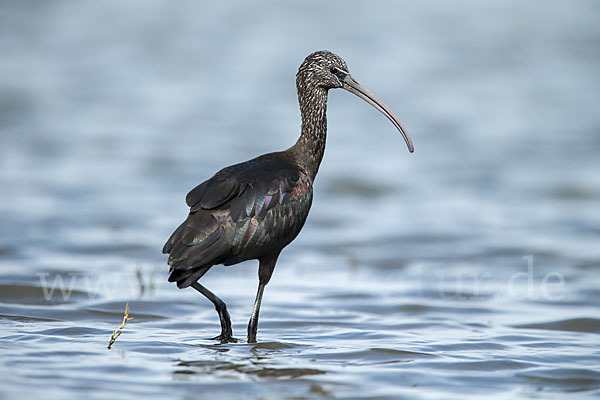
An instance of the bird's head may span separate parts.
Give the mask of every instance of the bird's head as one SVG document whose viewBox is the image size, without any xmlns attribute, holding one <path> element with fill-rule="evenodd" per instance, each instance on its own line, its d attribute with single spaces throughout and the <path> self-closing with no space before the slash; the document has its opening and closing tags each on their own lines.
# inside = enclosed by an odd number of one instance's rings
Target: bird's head
<svg viewBox="0 0 600 400">
<path fill-rule="evenodd" d="M 323 50 L 309 54 L 300 66 L 296 78 L 298 90 L 299 94 L 315 87 L 326 90 L 338 88 L 342 88 L 356 95 L 364 100 L 382 113 L 392 122 L 402 135 L 406 142 L 410 152 L 415 151 L 411 140 L 397 118 L 389 108 L 370 91 L 351 76 L 346 63 L 341 57 L 329 51 Z"/>
<path fill-rule="evenodd" d="M 312 53 L 308 55 L 298 70 L 297 81 L 299 85 L 308 86 L 317 86 L 325 89 L 342 88 L 342 82 L 344 78 L 348 73 L 348 68 L 344 60 L 335 54 L 324 50 Z"/>
</svg>

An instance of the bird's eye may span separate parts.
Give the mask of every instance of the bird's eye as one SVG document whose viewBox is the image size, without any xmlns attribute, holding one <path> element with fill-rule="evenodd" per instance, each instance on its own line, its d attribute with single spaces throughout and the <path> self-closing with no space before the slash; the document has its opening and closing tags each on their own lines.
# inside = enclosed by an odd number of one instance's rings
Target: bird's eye
<svg viewBox="0 0 600 400">
<path fill-rule="evenodd" d="M 348 75 L 348 72 L 345 71 L 337 67 L 331 67 L 330 70 L 330 72 L 334 74 L 337 77 L 342 80 Z"/>
</svg>

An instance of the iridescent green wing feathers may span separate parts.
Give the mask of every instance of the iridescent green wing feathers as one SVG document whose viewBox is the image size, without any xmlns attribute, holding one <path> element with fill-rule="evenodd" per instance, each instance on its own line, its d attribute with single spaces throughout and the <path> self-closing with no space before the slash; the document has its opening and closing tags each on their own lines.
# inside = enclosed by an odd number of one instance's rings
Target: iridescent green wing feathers
<svg viewBox="0 0 600 400">
<path fill-rule="evenodd" d="M 210 210 L 231 207 L 231 214 L 235 222 L 244 217 L 251 217 L 255 215 L 264 216 L 267 210 L 279 203 L 283 203 L 294 189 L 300 176 L 300 172 L 295 167 L 288 158 L 278 153 L 272 153 L 252 160 L 225 168 L 218 172 L 210 179 L 202 183 L 188 193 L 186 200 L 191 212 L 195 212 L 201 209 Z M 283 195 L 283 198 L 279 198 L 279 194 Z"/>
<path fill-rule="evenodd" d="M 246 162 L 228 167 L 220 171 L 210 179 L 200 184 L 187 195 L 186 201 L 190 208 L 190 213 L 187 219 L 173 234 L 163 248 L 163 252 L 170 253 L 169 264 L 171 268 L 170 281 L 177 281 L 180 287 L 188 286 L 203 275 L 213 265 L 223 263 L 228 265 L 247 259 L 253 259 L 255 251 L 264 251 L 265 247 L 256 244 L 267 244 L 269 249 L 280 250 L 292 240 L 285 240 L 293 231 L 299 231 L 306 218 L 312 197 L 312 184 L 284 153 L 272 153 Z M 296 237 L 297 232 L 290 238 Z"/>
</svg>

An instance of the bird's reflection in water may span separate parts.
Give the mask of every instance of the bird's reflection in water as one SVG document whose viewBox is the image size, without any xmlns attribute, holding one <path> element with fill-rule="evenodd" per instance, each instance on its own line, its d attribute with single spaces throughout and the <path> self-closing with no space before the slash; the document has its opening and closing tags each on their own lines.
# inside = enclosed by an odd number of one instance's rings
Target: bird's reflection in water
<svg viewBox="0 0 600 400">
<path fill-rule="evenodd" d="M 288 343 L 274 342 L 263 342 L 256 344 L 232 344 L 198 345 L 209 352 L 205 352 L 206 358 L 197 360 L 177 360 L 173 372 L 174 376 L 182 376 L 196 375 L 201 376 L 212 375 L 227 376 L 235 375 L 239 377 L 276 378 L 298 378 L 304 376 L 326 374 L 325 370 L 306 366 L 290 367 L 289 363 L 284 366 L 278 364 L 283 350 L 289 356 L 289 351 L 300 346 Z M 227 359 L 217 359 L 227 352 Z"/>
</svg>

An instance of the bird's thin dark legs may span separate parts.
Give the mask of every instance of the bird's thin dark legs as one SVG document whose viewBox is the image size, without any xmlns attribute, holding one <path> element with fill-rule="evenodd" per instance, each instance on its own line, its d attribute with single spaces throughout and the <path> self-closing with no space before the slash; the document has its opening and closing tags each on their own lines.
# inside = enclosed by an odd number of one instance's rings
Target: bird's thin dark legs
<svg viewBox="0 0 600 400">
<path fill-rule="evenodd" d="M 258 289 L 256 297 L 251 316 L 248 327 L 248 343 L 256 343 L 256 338 L 258 323 L 258 318 L 263 294 L 266 284 L 260 283 Z"/>
<path fill-rule="evenodd" d="M 259 285 L 252 313 L 248 327 L 248 343 L 256 343 L 256 339 L 260 307 L 265 287 L 271 278 L 279 253 L 279 252 L 259 259 Z"/>
<path fill-rule="evenodd" d="M 194 282 L 191 286 L 207 298 L 213 303 L 218 314 L 220 319 L 221 329 L 221 334 L 213 339 L 218 340 L 222 343 L 237 342 L 237 340 L 232 337 L 232 331 L 230 317 L 225 303 L 217 296 L 205 287 L 197 282 Z"/>
</svg>

